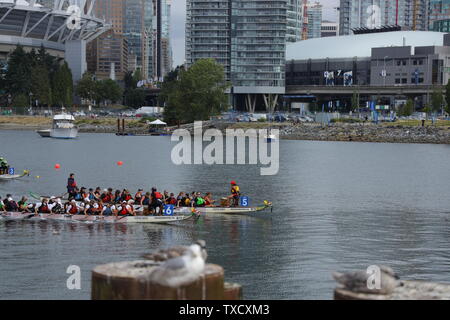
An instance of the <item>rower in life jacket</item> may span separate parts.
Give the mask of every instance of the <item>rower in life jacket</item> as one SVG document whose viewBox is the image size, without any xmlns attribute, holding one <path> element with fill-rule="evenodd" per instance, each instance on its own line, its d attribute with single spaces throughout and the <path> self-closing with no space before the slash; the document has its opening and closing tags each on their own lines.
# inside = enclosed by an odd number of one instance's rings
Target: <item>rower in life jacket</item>
<svg viewBox="0 0 450 320">
<path fill-rule="evenodd" d="M 4 174 L 8 174 L 9 168 L 8 162 L 2 157 L 0 157 L 0 175 Z"/>
<path fill-rule="evenodd" d="M 237 185 L 235 181 L 231 181 L 231 196 L 228 198 L 232 198 L 233 202 L 233 206 L 237 207 L 238 206 L 239 206 L 240 193 L 240 189 L 238 185 Z"/>
</svg>

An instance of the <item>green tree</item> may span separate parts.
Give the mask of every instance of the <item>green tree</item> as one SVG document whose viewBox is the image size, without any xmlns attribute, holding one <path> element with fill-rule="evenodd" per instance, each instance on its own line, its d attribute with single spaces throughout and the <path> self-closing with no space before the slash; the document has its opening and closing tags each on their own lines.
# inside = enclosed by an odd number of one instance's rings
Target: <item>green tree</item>
<svg viewBox="0 0 450 320">
<path fill-rule="evenodd" d="M 442 92 L 438 87 L 435 87 L 431 96 L 431 111 L 435 113 L 440 112 L 443 105 L 444 101 L 444 100 Z"/>
<path fill-rule="evenodd" d="M 13 106 L 17 108 L 25 108 L 29 106 L 29 97 L 26 95 L 22 93 L 17 95 L 16 95 L 13 100 Z"/>
<path fill-rule="evenodd" d="M 51 105 L 52 101 L 52 91 L 49 74 L 48 70 L 44 64 L 38 64 L 32 68 L 31 79 L 32 84 L 31 91 L 33 94 L 33 99 L 38 100 L 40 104 Z"/>
<path fill-rule="evenodd" d="M 141 107 L 145 104 L 146 98 L 145 90 L 143 89 L 128 89 L 125 94 L 125 103 L 128 107 L 136 109 Z"/>
<path fill-rule="evenodd" d="M 71 71 L 66 62 L 65 62 L 61 65 L 60 65 L 53 78 L 53 103 L 57 105 L 67 107 L 72 105 L 73 89 L 73 83 Z"/>
<path fill-rule="evenodd" d="M 162 94 L 165 99 L 166 103 L 165 111 L 164 115 L 166 120 L 173 123 L 186 122 L 192 122 L 196 120 L 208 120 L 211 116 L 219 113 L 227 108 L 227 96 L 225 91 L 230 85 L 224 81 L 224 68 L 212 59 L 200 59 L 186 71 L 180 70 L 179 75 L 176 79 L 167 84 L 163 85 Z"/>
<path fill-rule="evenodd" d="M 354 89 L 351 101 L 351 111 L 353 111 L 359 108 L 359 101 L 360 99 L 359 94 L 360 93 L 355 90 Z"/>
<path fill-rule="evenodd" d="M 414 110 L 414 103 L 412 99 L 408 99 L 405 105 L 404 103 L 399 109 L 399 113 L 398 111 L 399 116 L 409 116 L 413 114 Z"/>
<path fill-rule="evenodd" d="M 7 92 L 11 94 L 14 97 L 20 94 L 28 95 L 31 90 L 31 76 L 32 62 L 29 55 L 25 52 L 22 46 L 18 45 L 12 52 L 9 58 L 8 63 L 7 70 L 4 77 L 4 83 Z"/>
<path fill-rule="evenodd" d="M 99 102 L 103 102 L 105 105 L 109 103 L 114 103 L 118 101 L 122 98 L 123 92 L 122 88 L 115 81 L 110 79 L 105 79 L 107 80 L 102 80 L 97 82 L 96 87 L 96 93 L 97 101 Z"/>
<path fill-rule="evenodd" d="M 78 82 L 75 90 L 76 94 L 83 99 L 89 100 L 92 101 L 96 100 L 96 95 L 97 89 L 96 82 L 91 74 L 86 72 Z"/>
</svg>

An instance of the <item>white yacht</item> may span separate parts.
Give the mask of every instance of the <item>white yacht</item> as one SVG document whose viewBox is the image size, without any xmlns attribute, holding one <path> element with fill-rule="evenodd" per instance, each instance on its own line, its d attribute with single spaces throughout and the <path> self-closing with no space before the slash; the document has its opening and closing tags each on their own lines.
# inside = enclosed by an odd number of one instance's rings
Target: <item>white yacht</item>
<svg viewBox="0 0 450 320">
<path fill-rule="evenodd" d="M 58 114 L 53 117 L 53 123 L 51 129 L 36 131 L 43 137 L 48 137 L 62 139 L 73 139 L 77 138 L 78 133 L 78 129 L 74 123 L 75 119 L 72 115 L 63 113 L 64 114 Z"/>
</svg>

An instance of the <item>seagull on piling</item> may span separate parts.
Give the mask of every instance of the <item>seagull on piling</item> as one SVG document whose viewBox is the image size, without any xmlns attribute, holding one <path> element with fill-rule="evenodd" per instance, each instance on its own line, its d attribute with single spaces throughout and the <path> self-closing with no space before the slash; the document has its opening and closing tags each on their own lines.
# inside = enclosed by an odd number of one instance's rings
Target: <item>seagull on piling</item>
<svg viewBox="0 0 450 320">
<path fill-rule="evenodd" d="M 193 244 L 186 248 L 182 253 L 182 254 L 176 257 L 169 258 L 154 268 L 147 279 L 151 282 L 170 287 L 179 287 L 190 283 L 198 279 L 204 271 L 205 267 L 206 251 L 198 244 Z M 178 253 L 182 250 L 171 250 L 169 248 L 168 252 L 174 253 Z"/>
<path fill-rule="evenodd" d="M 381 265 L 379 266 L 380 270 L 380 289 L 375 288 L 371 289 L 368 286 L 368 279 L 371 275 L 366 271 L 357 271 L 345 273 L 333 272 L 332 275 L 335 280 L 340 284 L 342 289 L 348 290 L 356 293 L 377 294 L 384 294 L 384 295 L 392 293 L 397 286 L 402 286 L 401 282 L 398 281 L 399 277 L 395 273 L 391 267 Z"/>
</svg>

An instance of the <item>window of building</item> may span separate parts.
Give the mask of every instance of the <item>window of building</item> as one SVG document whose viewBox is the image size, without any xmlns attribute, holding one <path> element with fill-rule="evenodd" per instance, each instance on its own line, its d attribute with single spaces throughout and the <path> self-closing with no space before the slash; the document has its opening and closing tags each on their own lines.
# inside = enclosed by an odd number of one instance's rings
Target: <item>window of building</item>
<svg viewBox="0 0 450 320">
<path fill-rule="evenodd" d="M 398 78 L 396 78 L 395 81 L 396 84 L 400 84 L 400 79 Z"/>
<path fill-rule="evenodd" d="M 407 84 L 407 78 L 402 78 L 402 84 Z"/>
</svg>

